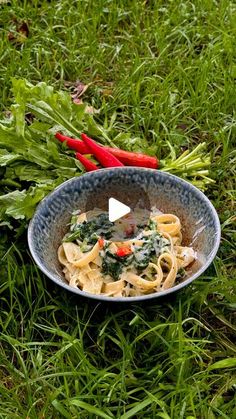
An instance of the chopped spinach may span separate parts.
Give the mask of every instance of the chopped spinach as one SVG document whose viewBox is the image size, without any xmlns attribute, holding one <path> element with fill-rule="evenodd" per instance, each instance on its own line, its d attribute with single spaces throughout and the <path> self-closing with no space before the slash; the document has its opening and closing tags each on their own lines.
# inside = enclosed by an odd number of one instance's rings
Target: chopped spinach
<svg viewBox="0 0 236 419">
<path fill-rule="evenodd" d="M 155 231 L 151 235 L 142 237 L 144 242 L 142 246 L 135 246 L 133 253 L 126 256 L 120 257 L 113 253 L 109 251 L 109 244 L 105 247 L 102 265 L 102 272 L 105 274 L 110 274 L 117 281 L 122 271 L 125 266 L 133 266 L 140 272 L 146 268 L 151 261 L 158 257 L 162 252 L 167 250 L 170 244 L 168 240 L 162 237 L 159 233 Z"/>
<path fill-rule="evenodd" d="M 134 264 L 136 268 L 140 270 L 144 269 L 148 266 L 149 262 L 153 260 L 154 258 L 158 258 L 163 251 L 167 250 L 169 246 L 169 241 L 161 236 L 158 232 L 154 231 L 151 235 L 147 236 L 143 236 L 142 239 L 144 242 L 142 246 L 135 246 L 134 253 L 133 252 L 134 258 Z"/>
<path fill-rule="evenodd" d="M 104 274 L 108 274 L 112 276 L 115 280 L 118 280 L 120 275 L 122 272 L 124 266 L 127 266 L 131 264 L 133 259 L 133 254 L 129 255 L 120 257 L 115 254 L 114 254 L 107 249 L 103 258 L 102 267 L 102 271 Z"/>
<path fill-rule="evenodd" d="M 140 238 L 143 242 L 143 246 L 134 246 L 133 253 L 126 256 L 118 256 L 109 250 L 109 242 L 106 243 L 103 250 L 104 254 L 102 257 L 102 270 L 103 274 L 109 274 L 114 280 L 118 280 L 125 266 L 134 266 L 139 273 L 146 268 L 150 262 L 155 260 L 160 254 L 168 248 L 170 244 L 168 240 L 162 237 L 156 230 L 156 221 L 150 220 L 147 226 L 149 230 L 151 229 L 152 233 L 148 236 L 143 233 Z M 111 238 L 114 231 L 114 223 L 110 222 L 107 213 L 102 213 L 90 220 L 84 221 L 80 223 L 77 222 L 77 214 L 73 214 L 70 225 L 70 232 L 65 236 L 64 241 L 67 242 L 75 241 L 79 244 L 82 251 L 85 252 L 89 251 L 101 236 L 108 241 Z"/>
<path fill-rule="evenodd" d="M 157 224 L 156 221 L 155 221 L 151 219 L 149 219 L 148 225 L 148 229 L 156 231 Z"/>
<path fill-rule="evenodd" d="M 79 223 L 75 222 L 74 214 L 72 218 L 71 223 L 70 233 L 67 234 L 64 239 L 65 242 L 70 242 L 78 239 L 86 245 L 89 244 L 95 244 L 98 239 L 102 237 L 106 239 L 110 239 L 112 235 L 114 223 L 110 222 L 107 213 L 102 213 L 90 220 Z"/>
<path fill-rule="evenodd" d="M 106 258 L 103 260 L 102 267 L 102 273 L 106 275 L 109 274 L 113 279 L 118 280 L 120 275 L 121 275 L 123 268 L 122 263 L 113 260 L 108 258 Z"/>
</svg>

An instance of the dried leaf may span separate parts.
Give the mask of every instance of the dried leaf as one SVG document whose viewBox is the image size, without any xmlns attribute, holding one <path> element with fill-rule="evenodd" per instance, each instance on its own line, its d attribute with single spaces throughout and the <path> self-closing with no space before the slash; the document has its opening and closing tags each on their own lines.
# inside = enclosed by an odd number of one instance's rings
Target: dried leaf
<svg viewBox="0 0 236 419">
<path fill-rule="evenodd" d="M 77 104 L 78 105 L 83 104 L 83 103 L 82 99 L 76 98 L 74 100 L 73 98 L 73 103 Z"/>
<path fill-rule="evenodd" d="M 181 124 L 178 124 L 176 128 L 182 130 L 182 131 L 186 131 L 188 128 L 189 127 L 185 124 L 183 123 L 179 123 Z"/>
<path fill-rule="evenodd" d="M 114 82 L 112 81 L 104 81 L 101 77 L 100 75 L 97 75 L 94 80 L 94 84 L 96 84 L 98 86 L 106 88 L 112 88 L 114 84 Z"/>
<path fill-rule="evenodd" d="M 97 114 L 101 111 L 96 109 L 93 106 L 87 105 L 85 109 L 85 112 L 89 114 Z M 82 99 L 76 98 L 72 100 L 74 101 L 73 102 L 78 105 L 84 104 L 83 103 Z"/>
<path fill-rule="evenodd" d="M 19 26 L 17 30 L 21 35 L 26 37 L 26 39 L 29 35 L 29 28 L 27 23 L 26 22 L 22 22 L 20 26 Z"/>
<path fill-rule="evenodd" d="M 20 23 L 19 24 L 15 18 L 14 21 L 15 26 L 14 30 L 8 32 L 8 41 L 16 45 L 20 45 L 24 43 L 27 39 L 29 35 L 29 28 L 27 22 L 24 21 Z"/>
<path fill-rule="evenodd" d="M 103 89 L 101 90 L 102 96 L 106 97 L 107 96 L 111 96 L 113 92 L 113 90 L 111 89 Z"/>
<path fill-rule="evenodd" d="M 14 42 L 16 39 L 16 37 L 14 33 L 12 32 L 8 32 L 8 39 L 10 42 Z"/>
<path fill-rule="evenodd" d="M 96 109 L 92 106 L 86 106 L 85 111 L 86 113 L 91 114 L 97 114 L 101 111 L 97 109 Z"/>
<path fill-rule="evenodd" d="M 78 99 L 85 93 L 88 88 L 92 83 L 85 84 L 83 83 L 79 80 L 77 80 L 74 85 L 74 87 L 71 95 L 72 99 Z"/>
<path fill-rule="evenodd" d="M 97 80 L 96 81 L 96 85 L 99 86 L 100 89 L 99 89 L 102 96 L 107 97 L 112 95 L 113 91 L 114 82 L 110 81 L 104 81 L 99 79 Z"/>
</svg>

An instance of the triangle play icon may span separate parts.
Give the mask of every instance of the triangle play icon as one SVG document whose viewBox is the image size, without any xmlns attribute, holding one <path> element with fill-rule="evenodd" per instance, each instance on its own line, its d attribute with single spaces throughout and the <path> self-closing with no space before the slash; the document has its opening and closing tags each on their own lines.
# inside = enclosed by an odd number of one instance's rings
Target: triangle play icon
<svg viewBox="0 0 236 419">
<path fill-rule="evenodd" d="M 119 201 L 114 198 L 109 198 L 109 221 L 114 222 L 119 219 L 131 212 L 131 208 Z"/>
</svg>

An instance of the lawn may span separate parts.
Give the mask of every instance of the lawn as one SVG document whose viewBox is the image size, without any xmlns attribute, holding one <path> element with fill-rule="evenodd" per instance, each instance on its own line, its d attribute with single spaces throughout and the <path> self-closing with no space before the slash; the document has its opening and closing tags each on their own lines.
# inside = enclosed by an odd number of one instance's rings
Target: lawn
<svg viewBox="0 0 236 419">
<path fill-rule="evenodd" d="M 235 149 L 236 7 L 234 1 L 204 0 L 200 1 L 122 0 L 0 1 L 0 92 L 1 120 L 20 120 L 23 114 L 21 85 L 11 79 L 26 79 L 34 85 L 42 81 L 58 90 L 70 91 L 69 83 L 78 80 L 88 86 L 81 99 L 95 112 L 92 119 L 100 124 L 109 140 L 122 133 L 130 136 L 117 136 L 123 147 L 147 151 L 164 160 L 172 153 L 177 155 L 204 142 L 211 159 L 209 177 L 215 181 L 205 185 L 205 193 L 212 201 L 219 215 L 222 228 L 221 246 L 213 264 L 198 280 L 175 296 L 147 305 L 120 306 L 95 304 L 61 290 L 37 270 L 27 250 L 26 230 L 29 219 L 41 195 L 34 195 L 25 213 L 13 212 L 21 191 L 34 188 L 43 172 L 48 185 L 51 177 L 51 186 L 82 172 L 80 166 L 64 167 L 59 175 L 55 160 L 48 169 L 27 173 L 29 155 L 22 160 L 19 172 L 12 149 L 7 146 L 9 137 L 17 140 L 14 152 L 22 149 L 30 128 L 21 121 L 9 135 L 1 127 L 0 144 L 0 290 L 1 295 L 0 390 L 0 419 L 94 418 L 119 419 L 135 418 L 196 419 L 236 418 L 236 335 L 235 200 L 236 157 Z M 63 152 L 58 152 L 58 146 L 50 148 L 44 140 L 42 126 L 38 123 L 36 137 L 45 147 L 63 159 Z"/>
</svg>

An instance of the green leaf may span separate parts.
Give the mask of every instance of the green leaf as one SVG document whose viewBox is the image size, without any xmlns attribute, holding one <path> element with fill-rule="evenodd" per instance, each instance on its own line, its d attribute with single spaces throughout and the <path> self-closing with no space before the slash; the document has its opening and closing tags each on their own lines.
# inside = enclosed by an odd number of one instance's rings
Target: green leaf
<svg viewBox="0 0 236 419">
<path fill-rule="evenodd" d="M 42 135 L 44 136 L 47 131 L 51 128 L 51 125 L 48 123 L 41 122 L 36 120 L 29 126 L 29 131 L 33 133 L 33 135 L 38 134 L 40 136 L 41 140 L 43 140 Z"/>
<path fill-rule="evenodd" d="M 47 183 L 52 181 L 52 180 L 55 176 L 54 172 L 45 170 L 43 172 L 42 169 L 37 165 L 32 163 L 24 164 L 24 162 L 20 162 L 15 165 L 10 167 L 7 167 L 5 175 L 6 178 L 17 179 L 21 181 L 35 182 L 39 184 L 42 184 Z"/>
<path fill-rule="evenodd" d="M 12 79 L 12 88 L 15 98 L 15 103 L 12 105 L 11 110 L 12 114 L 14 117 L 15 122 L 16 134 L 21 137 L 25 136 L 24 135 L 25 125 L 25 101 L 28 94 L 27 83 L 25 80 L 17 79 Z"/>
<path fill-rule="evenodd" d="M 26 148 L 26 142 L 24 138 L 22 136 L 20 139 L 16 132 L 15 124 L 13 121 L 11 127 L 6 127 L 2 124 L 0 124 L 0 147 L 5 148 L 10 151 L 14 152 L 16 154 L 20 154 L 25 152 Z"/>
<path fill-rule="evenodd" d="M 4 195 L 0 197 L 0 203 L 1 207 L 0 214 L 4 211 L 6 215 L 10 216 L 16 219 L 24 219 L 24 218 L 28 219 L 32 217 L 36 204 L 54 187 L 51 183 L 47 188 L 38 186 L 39 187 L 30 187 L 28 191 L 24 190 L 22 191 L 17 190 Z"/>
<path fill-rule="evenodd" d="M 16 160 L 20 157 L 20 155 L 15 153 L 10 153 L 5 149 L 0 149 L 0 166 L 5 166 L 12 162 Z"/>
<path fill-rule="evenodd" d="M 211 365 L 210 365 L 209 369 L 211 370 L 216 369 L 231 368 L 236 367 L 236 357 L 234 358 L 228 358 L 218 361 Z"/>
<path fill-rule="evenodd" d="M 97 123 L 94 120 L 93 116 L 89 114 L 85 114 L 85 119 L 87 123 L 87 132 L 92 136 L 98 137 L 101 139 L 105 139 L 102 141 L 105 143 L 107 143 L 112 146 L 114 146 L 114 144 L 111 140 L 108 134 L 107 135 L 107 130 Z M 104 142 L 104 140 L 105 140 L 107 141 Z"/>
</svg>

